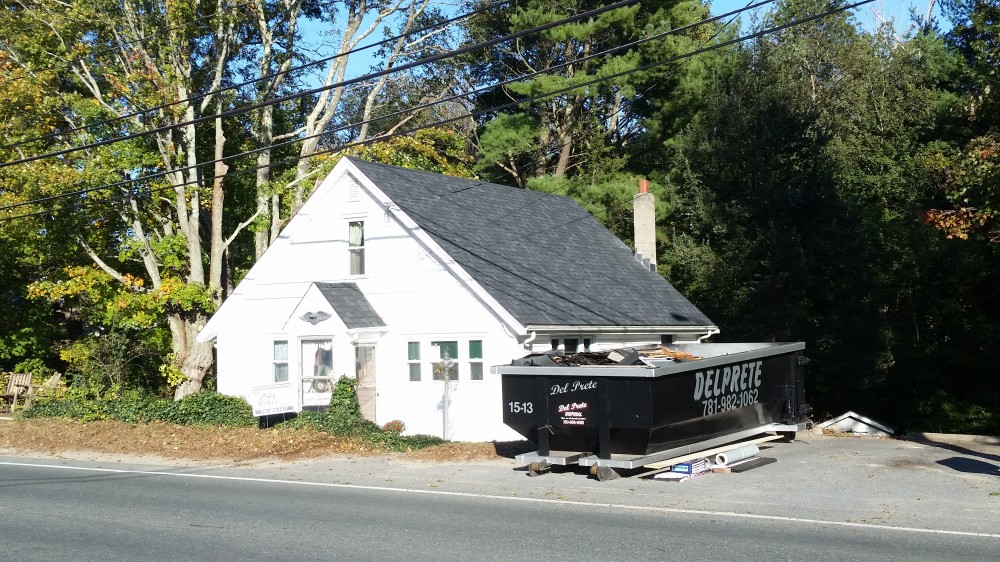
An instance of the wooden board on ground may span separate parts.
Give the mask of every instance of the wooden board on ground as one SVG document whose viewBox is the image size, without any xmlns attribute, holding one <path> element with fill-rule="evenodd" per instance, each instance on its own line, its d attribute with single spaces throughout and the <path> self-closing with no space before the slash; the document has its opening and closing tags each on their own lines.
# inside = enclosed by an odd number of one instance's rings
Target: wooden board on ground
<svg viewBox="0 0 1000 562">
<path fill-rule="evenodd" d="M 710 449 L 681 456 L 661 461 L 644 466 L 644 468 L 653 469 L 661 469 L 690 460 L 701 458 L 710 457 L 716 454 L 733 450 L 746 445 L 755 444 L 781 439 L 782 435 L 768 435 L 760 437 L 742 441 Z"/>
<path fill-rule="evenodd" d="M 776 462 L 777 459 L 770 457 L 755 457 L 757 458 L 749 459 L 747 462 L 732 466 L 730 470 L 734 473 L 744 472 L 750 470 Z"/>
</svg>

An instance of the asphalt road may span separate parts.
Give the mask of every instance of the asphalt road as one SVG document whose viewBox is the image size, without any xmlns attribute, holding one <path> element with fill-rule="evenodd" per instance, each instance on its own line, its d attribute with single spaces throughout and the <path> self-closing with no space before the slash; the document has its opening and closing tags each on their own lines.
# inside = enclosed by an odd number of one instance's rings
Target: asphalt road
<svg viewBox="0 0 1000 562">
<path fill-rule="evenodd" d="M 406 462 L 395 458 L 341 459 L 234 466 L 129 464 L 113 458 L 67 459 L 0 456 L 0 546 L 5 560 L 34 560 L 487 560 L 764 559 L 791 560 L 995 560 L 1000 559 L 1000 501 L 991 492 L 1000 490 L 1000 458 L 989 449 L 949 448 L 908 443 L 818 439 L 812 442 L 781 445 L 765 451 L 780 462 L 740 475 L 712 475 L 677 484 L 630 478 L 599 483 L 579 473 L 563 472 L 530 479 L 510 461 L 444 465 Z"/>
</svg>

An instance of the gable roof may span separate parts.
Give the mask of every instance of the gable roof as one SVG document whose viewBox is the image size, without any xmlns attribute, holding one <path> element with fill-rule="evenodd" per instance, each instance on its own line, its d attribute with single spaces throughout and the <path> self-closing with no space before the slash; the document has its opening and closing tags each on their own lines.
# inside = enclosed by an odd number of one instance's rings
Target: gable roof
<svg viewBox="0 0 1000 562">
<path fill-rule="evenodd" d="M 343 322 L 348 329 L 379 327 L 386 325 L 356 283 L 336 283 L 316 282 L 315 285 L 320 292 Z"/>
<path fill-rule="evenodd" d="M 349 158 L 350 162 L 386 195 L 516 319 L 524 326 L 714 327 L 713 323 L 661 276 L 648 270 L 633 256 L 632 251 L 571 198 L 495 184 L 385 165 Z"/>
</svg>

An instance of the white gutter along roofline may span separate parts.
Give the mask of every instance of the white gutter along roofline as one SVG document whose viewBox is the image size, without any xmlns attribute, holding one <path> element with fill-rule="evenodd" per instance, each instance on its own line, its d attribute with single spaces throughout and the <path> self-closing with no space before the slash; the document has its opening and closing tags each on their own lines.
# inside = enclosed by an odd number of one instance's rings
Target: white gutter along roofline
<svg viewBox="0 0 1000 562">
<path fill-rule="evenodd" d="M 528 331 L 535 331 L 545 333 L 584 333 L 597 334 L 620 333 L 630 334 L 639 333 L 657 333 L 702 334 L 712 331 L 718 334 L 719 328 L 713 325 L 699 326 L 616 326 L 612 325 L 604 326 L 572 325 L 529 325 L 525 326 Z"/>
</svg>

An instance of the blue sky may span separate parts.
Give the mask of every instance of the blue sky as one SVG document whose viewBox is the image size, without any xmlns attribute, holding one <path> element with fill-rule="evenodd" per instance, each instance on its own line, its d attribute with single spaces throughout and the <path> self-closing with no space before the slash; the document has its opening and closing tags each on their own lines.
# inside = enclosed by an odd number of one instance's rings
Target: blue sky
<svg viewBox="0 0 1000 562">
<path fill-rule="evenodd" d="M 940 17 L 940 10 L 935 0 L 877 0 L 871 3 L 856 9 L 856 18 L 864 25 L 874 27 L 880 19 L 894 22 L 896 29 L 901 32 L 906 30 L 910 23 L 910 9 L 914 8 L 921 14 L 926 14 L 929 4 L 933 4 L 933 13 Z M 757 3 L 761 0 L 715 0 L 710 4 L 713 15 L 723 14 L 741 8 L 749 3 Z M 742 21 L 745 26 L 749 20 L 749 12 L 745 12 L 742 16 Z"/>
<path fill-rule="evenodd" d="M 916 8 L 920 14 L 926 13 L 929 3 L 934 3 L 933 8 L 935 15 L 941 15 L 935 0 L 877 0 L 856 10 L 856 19 L 868 28 L 874 28 L 881 19 L 894 22 L 898 34 L 905 33 L 910 24 L 910 8 Z M 314 21 L 304 22 L 302 29 L 308 44 L 314 48 L 313 55 L 319 57 L 332 53 L 332 45 L 320 35 L 320 30 L 324 29 L 325 25 Z M 757 3 L 761 0 L 715 0 L 710 3 L 713 15 L 718 15 L 742 8 L 750 3 Z M 347 77 L 359 76 L 368 72 L 371 59 L 369 53 L 361 53 L 352 56 Z M 322 83 L 321 73 L 326 69 L 319 66 L 310 82 L 318 85 Z M 744 27 L 750 22 L 750 12 L 746 12 L 740 16 Z M 364 43 L 369 43 L 380 40 L 382 36 L 375 36 Z M 951 27 L 945 22 L 939 26 L 946 29 Z M 770 6 L 765 6 L 757 10 L 765 10 Z"/>
</svg>

